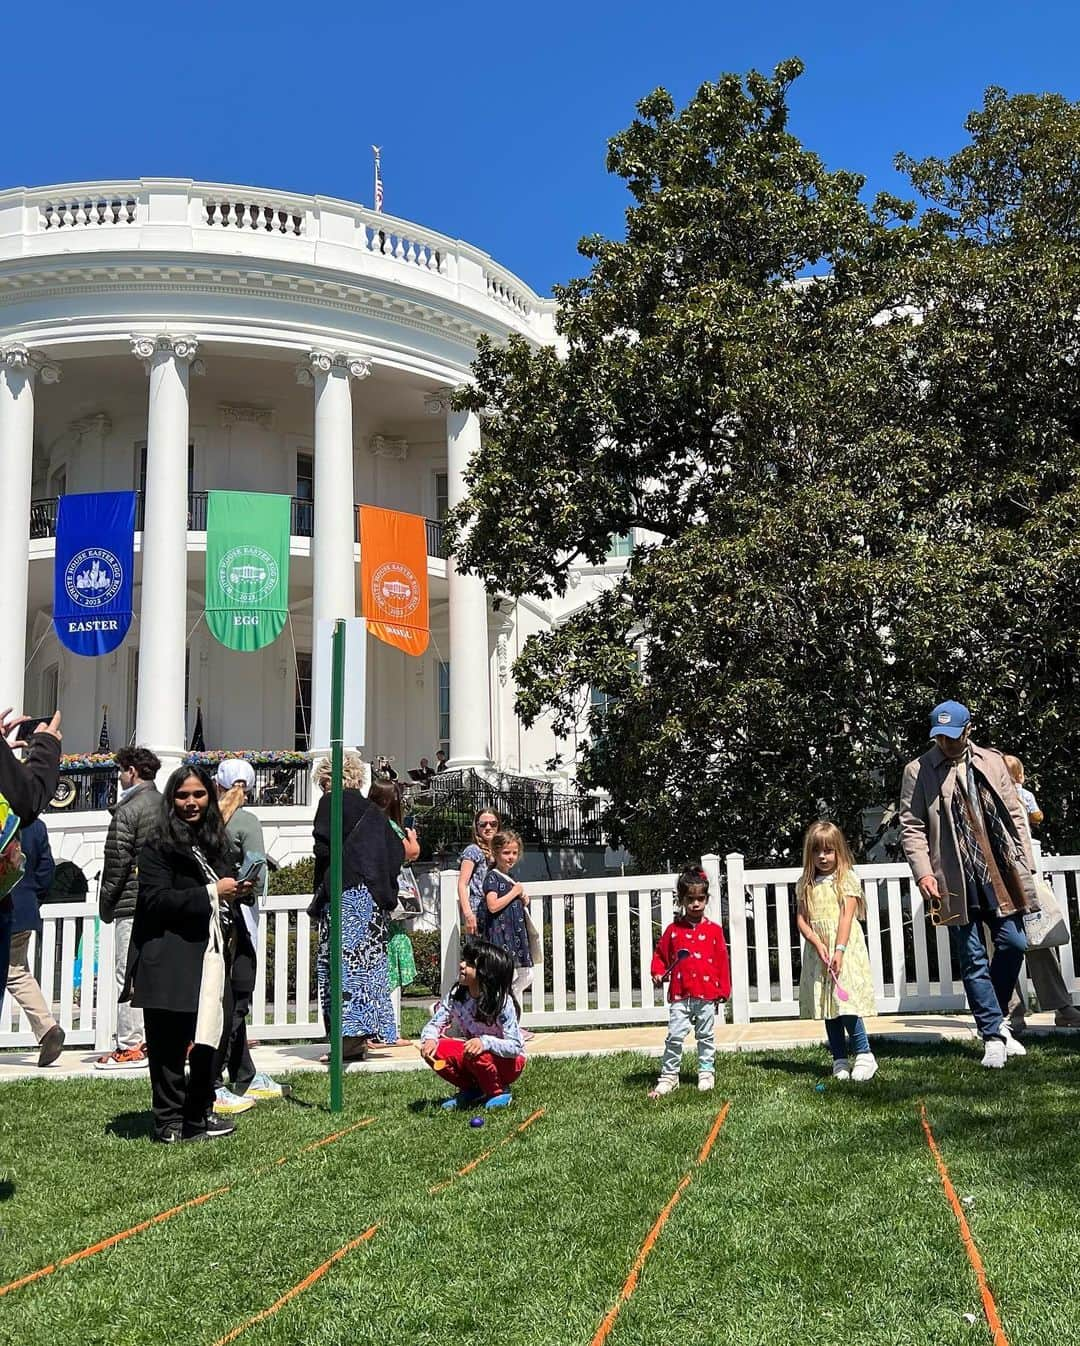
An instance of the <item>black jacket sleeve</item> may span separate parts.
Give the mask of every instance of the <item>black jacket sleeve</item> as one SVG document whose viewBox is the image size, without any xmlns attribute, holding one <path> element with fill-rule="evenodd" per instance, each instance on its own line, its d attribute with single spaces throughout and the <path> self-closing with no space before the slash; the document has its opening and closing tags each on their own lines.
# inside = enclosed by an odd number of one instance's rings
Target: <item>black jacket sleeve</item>
<svg viewBox="0 0 1080 1346">
<path fill-rule="evenodd" d="M 108 924 L 113 921 L 118 903 L 122 896 L 136 858 L 136 837 L 132 810 L 120 808 L 114 814 L 107 833 L 104 850 L 104 861 L 99 894 L 99 913 L 102 920 Z"/>
<path fill-rule="evenodd" d="M 138 873 L 139 879 L 138 902 L 146 916 L 168 927 L 177 919 L 206 917 L 209 922 L 210 899 L 206 886 L 175 888 L 173 869 L 167 858 L 152 844 L 143 847 L 138 856 Z"/>
<path fill-rule="evenodd" d="M 367 809 L 349 835 L 344 850 L 344 870 L 346 885 L 353 885 L 361 882 L 367 886 L 376 905 L 387 911 L 392 910 L 398 903 L 397 880 L 404 855 L 403 847 L 382 811 L 374 806 Z"/>
<path fill-rule="evenodd" d="M 0 791 L 25 826 L 33 822 L 45 808 L 56 792 L 59 776 L 60 754 L 60 741 L 51 734 L 35 733 L 30 738 L 25 761 L 20 762 L 5 740 L 0 736 Z"/>
</svg>

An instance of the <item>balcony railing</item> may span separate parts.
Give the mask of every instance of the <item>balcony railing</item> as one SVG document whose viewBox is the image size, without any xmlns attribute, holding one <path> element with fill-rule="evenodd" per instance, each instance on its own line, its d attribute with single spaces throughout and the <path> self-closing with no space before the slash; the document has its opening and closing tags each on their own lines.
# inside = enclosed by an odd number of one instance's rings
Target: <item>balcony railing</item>
<svg viewBox="0 0 1080 1346">
<path fill-rule="evenodd" d="M 35 499 L 31 504 L 30 529 L 31 541 L 55 537 L 58 497 Z M 291 500 L 290 534 L 296 537 L 311 537 L 313 532 L 313 501 L 293 496 Z M 207 492 L 188 492 L 188 531 L 205 532 L 207 524 Z M 428 556 L 446 559 L 443 524 L 438 520 L 426 519 L 427 552 Z M 138 492 L 136 498 L 136 530 L 141 531 L 143 526 L 144 492 Z M 355 540 L 359 542 L 359 524 L 357 519 Z"/>
</svg>

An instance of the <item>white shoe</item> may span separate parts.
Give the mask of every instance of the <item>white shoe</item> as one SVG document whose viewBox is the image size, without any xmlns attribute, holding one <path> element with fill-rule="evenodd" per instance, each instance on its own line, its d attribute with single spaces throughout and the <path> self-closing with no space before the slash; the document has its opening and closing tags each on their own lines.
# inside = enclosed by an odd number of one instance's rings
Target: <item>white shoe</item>
<svg viewBox="0 0 1080 1346">
<path fill-rule="evenodd" d="M 652 1090 L 649 1091 L 648 1097 L 651 1099 L 657 1099 L 665 1096 L 669 1094 L 679 1087 L 679 1081 L 678 1077 L 670 1076 L 661 1076 Z"/>
<path fill-rule="evenodd" d="M 872 1052 L 857 1054 L 851 1073 L 851 1079 L 855 1082 L 865 1082 L 870 1080 L 876 1073 L 878 1069 L 878 1064 Z"/>
<path fill-rule="evenodd" d="M 708 1092 L 713 1090 L 715 1086 L 715 1075 L 712 1071 L 700 1072 L 697 1087 L 699 1092 Z"/>
<path fill-rule="evenodd" d="M 984 1068 L 1001 1069 L 1005 1067 L 1008 1055 L 1006 1044 L 1004 1038 L 992 1037 L 985 1040 L 985 1049 L 981 1064 Z"/>
<path fill-rule="evenodd" d="M 1008 1057 L 1022 1057 L 1027 1055 L 1026 1049 L 1015 1037 L 1008 1023 L 1003 1021 L 1000 1030 L 1005 1040 L 1006 1052 Z"/>
<path fill-rule="evenodd" d="M 849 1081 L 851 1078 L 851 1070 L 849 1062 L 845 1057 L 840 1059 L 834 1060 L 832 1068 L 832 1074 L 835 1079 L 841 1081 Z"/>
</svg>

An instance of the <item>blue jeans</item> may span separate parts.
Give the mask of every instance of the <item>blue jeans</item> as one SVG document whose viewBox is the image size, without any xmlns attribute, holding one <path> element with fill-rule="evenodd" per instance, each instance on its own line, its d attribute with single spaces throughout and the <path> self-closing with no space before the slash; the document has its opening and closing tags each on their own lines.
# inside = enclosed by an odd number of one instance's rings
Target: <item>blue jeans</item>
<svg viewBox="0 0 1080 1346">
<path fill-rule="evenodd" d="M 661 1075 L 678 1077 L 684 1041 L 693 1025 L 698 1051 L 698 1073 L 714 1073 L 716 1007 L 714 1002 L 692 997 L 670 1003 L 669 1026 L 662 1060 Z"/>
<path fill-rule="evenodd" d="M 966 994 L 979 1034 L 983 1039 L 1001 1036 L 1001 1026 L 1027 950 L 1027 942 L 1019 913 L 1005 917 L 984 910 L 968 908 L 975 918 L 965 924 L 948 926 L 950 941 L 957 958 Z M 981 927 L 984 921 L 990 932 L 994 948 L 992 960 L 987 958 Z"/>
<path fill-rule="evenodd" d="M 0 910 L 0 1004 L 2 1002 L 6 989 L 11 947 L 11 940 L 13 920 L 13 910 L 9 909 L 5 911 Z"/>
<path fill-rule="evenodd" d="M 850 1038 L 852 1050 L 855 1056 L 870 1053 L 870 1047 L 864 1023 L 861 1017 L 852 1015 L 843 1015 L 824 1020 L 829 1049 L 834 1061 L 848 1058 L 846 1039 Z"/>
</svg>

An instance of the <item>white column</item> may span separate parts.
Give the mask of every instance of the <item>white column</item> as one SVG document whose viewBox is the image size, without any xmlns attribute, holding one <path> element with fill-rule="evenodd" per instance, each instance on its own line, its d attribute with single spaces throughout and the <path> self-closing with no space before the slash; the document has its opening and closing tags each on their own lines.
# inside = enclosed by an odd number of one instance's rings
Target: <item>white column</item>
<svg viewBox="0 0 1080 1346">
<path fill-rule="evenodd" d="M 314 387 L 314 458 L 312 556 L 313 585 L 312 669 L 313 687 L 321 686 L 321 678 L 328 676 L 329 649 L 321 649 L 317 638 L 319 620 L 356 617 L 356 574 L 355 551 L 356 510 L 353 461 L 353 417 L 351 381 L 370 375 L 370 360 L 341 352 L 311 351 L 307 363 L 296 370 L 299 383 Z M 329 745 L 312 745 L 321 750 Z"/>
<path fill-rule="evenodd" d="M 490 691 L 488 639 L 488 602 L 483 584 L 477 577 L 459 572 L 452 557 L 447 560 L 449 611 L 450 706 L 450 734 L 449 767 L 485 770 L 491 766 Z M 475 413 L 450 410 L 448 394 L 435 394 L 425 402 L 430 413 L 446 412 L 447 441 L 448 503 L 452 509 L 466 497 L 465 470 L 473 455 L 481 451 L 480 419 Z"/>
<path fill-rule="evenodd" d="M 0 711 L 9 706 L 20 712 L 23 708 L 29 568 L 29 530 L 31 501 L 34 418 L 34 373 L 41 372 L 43 382 L 56 382 L 60 376 L 59 368 L 34 356 L 21 343 L 0 344 L 0 571 L 4 586 L 4 635 L 0 643 Z M 44 713 L 45 708 L 34 706 L 34 712 Z"/>
<path fill-rule="evenodd" d="M 136 718 L 136 743 L 151 749 L 161 759 L 163 776 L 176 767 L 185 751 L 184 695 L 187 624 L 187 554 L 189 403 L 189 375 L 198 342 L 190 336 L 133 337 L 132 352 L 149 365 L 149 401 L 145 495 L 142 538 L 142 578 L 139 637 L 139 669 Z"/>
</svg>

